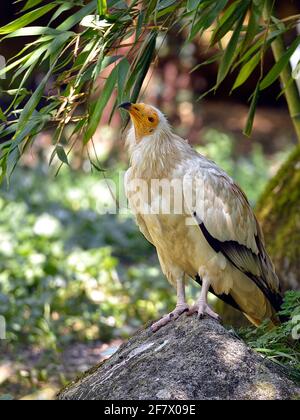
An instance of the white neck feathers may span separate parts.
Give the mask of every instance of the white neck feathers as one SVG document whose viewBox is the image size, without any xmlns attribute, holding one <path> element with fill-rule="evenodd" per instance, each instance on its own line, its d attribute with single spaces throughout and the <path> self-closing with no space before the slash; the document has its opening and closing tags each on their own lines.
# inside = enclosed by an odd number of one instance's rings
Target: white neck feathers
<svg viewBox="0 0 300 420">
<path fill-rule="evenodd" d="M 154 133 L 150 136 L 145 137 L 138 142 L 136 140 L 134 127 L 130 128 L 127 136 L 126 143 L 129 152 L 132 168 L 135 173 L 135 176 L 142 178 L 157 178 L 168 177 L 171 173 L 172 169 L 183 159 L 188 157 L 194 151 L 187 142 L 172 132 L 168 124 L 166 123 L 157 128 Z"/>
</svg>

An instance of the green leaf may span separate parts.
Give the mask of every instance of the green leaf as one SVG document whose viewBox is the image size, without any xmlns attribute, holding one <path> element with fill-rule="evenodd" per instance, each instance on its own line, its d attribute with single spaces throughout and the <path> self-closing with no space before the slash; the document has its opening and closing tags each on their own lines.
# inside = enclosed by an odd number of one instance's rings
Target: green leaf
<svg viewBox="0 0 300 420">
<path fill-rule="evenodd" d="M 43 55 L 47 50 L 48 45 L 46 44 L 47 45 L 43 45 L 32 52 L 29 57 L 25 60 L 24 64 L 20 65 L 17 71 L 13 74 L 12 78 L 12 82 L 21 74 L 32 65 L 35 65 L 43 56 Z"/>
<path fill-rule="evenodd" d="M 254 120 L 256 108 L 259 96 L 259 84 L 257 84 L 256 88 L 253 94 L 249 110 L 245 128 L 243 132 L 245 135 L 249 137 L 251 134 Z"/>
<path fill-rule="evenodd" d="M 252 46 L 247 49 L 241 57 L 235 64 L 235 66 L 237 66 L 244 62 L 249 60 L 256 51 L 264 44 L 265 44 L 265 48 L 267 48 L 275 38 L 279 36 L 284 34 L 285 30 L 283 33 L 281 30 L 277 30 L 272 32 L 268 35 L 266 42 L 264 38 L 264 37 L 261 36 Z"/>
<path fill-rule="evenodd" d="M 137 21 L 135 37 L 135 42 L 137 42 L 142 32 L 142 27 L 144 22 L 145 14 L 143 10 L 139 15 Z"/>
<path fill-rule="evenodd" d="M 118 78 L 117 82 L 118 88 L 118 101 L 119 103 L 124 101 L 128 99 L 127 97 L 124 97 L 125 90 L 126 84 L 126 79 L 130 68 L 130 64 L 126 58 L 125 58 L 119 63 L 118 70 Z"/>
<path fill-rule="evenodd" d="M 62 23 L 57 27 L 57 29 L 63 31 L 67 31 L 74 27 L 76 25 L 87 15 L 89 15 L 95 12 L 96 8 L 94 0 L 85 6 L 81 8 L 77 12 L 70 16 Z"/>
<path fill-rule="evenodd" d="M 50 35 L 57 36 L 55 35 L 61 34 L 61 31 L 55 30 L 57 29 L 46 27 L 33 26 L 29 27 L 25 27 L 17 30 L 7 35 L 1 39 L 1 41 L 8 38 L 26 36 Z"/>
<path fill-rule="evenodd" d="M 97 2 L 98 12 L 99 16 L 103 16 L 107 14 L 107 1 L 105 0 L 97 0 Z"/>
<path fill-rule="evenodd" d="M 43 0 L 28 0 L 24 6 L 21 10 L 21 12 L 22 12 L 34 7 L 39 4 L 43 2 Z"/>
<path fill-rule="evenodd" d="M 23 127 L 19 130 L 18 129 L 18 125 L 17 125 L 15 137 L 14 135 L 13 139 L 12 148 L 16 146 L 17 145 L 19 146 L 23 141 L 26 137 L 31 136 L 42 128 L 47 121 L 49 120 L 50 116 L 45 114 L 40 114 L 36 111 L 34 110 L 32 114 Z"/>
<path fill-rule="evenodd" d="M 125 94 L 129 97 L 132 102 L 136 102 L 140 92 L 142 85 L 150 66 L 151 65 L 155 50 L 157 33 L 152 31 L 145 40 L 138 59 L 135 64 L 131 70 L 131 74 L 128 80 L 126 85 Z"/>
<path fill-rule="evenodd" d="M 24 27 L 46 14 L 58 5 L 54 3 L 50 3 L 50 4 L 43 6 L 24 15 L 12 22 L 0 28 L 0 34 L 8 34 Z"/>
<path fill-rule="evenodd" d="M 228 2 L 228 0 L 218 0 L 215 4 L 215 5 L 207 14 L 203 20 L 202 25 L 202 27 L 204 30 L 209 28 L 212 24 L 218 17 L 221 12 L 224 8 Z"/>
<path fill-rule="evenodd" d="M 214 3 L 216 4 L 208 4 L 207 8 L 201 11 L 200 17 L 192 26 L 188 40 L 191 41 L 200 31 L 200 33 L 209 28 L 212 24 L 217 18 L 220 13 L 224 8 L 228 2 L 228 0 L 220 0 L 216 2 Z"/>
<path fill-rule="evenodd" d="M 55 12 L 51 18 L 48 25 L 49 25 L 54 21 L 64 12 L 73 8 L 74 6 L 74 4 L 70 2 L 64 2 Z"/>
<path fill-rule="evenodd" d="M 57 155 L 60 161 L 68 165 L 69 165 L 69 163 L 67 155 L 63 147 L 63 146 L 58 144 L 55 149 Z"/>
<path fill-rule="evenodd" d="M 25 59 L 30 57 L 31 55 L 31 53 L 27 55 L 26 56 L 19 59 L 13 62 L 5 67 L 1 69 L 0 70 L 0 78 L 3 74 L 4 75 L 14 68 L 16 67 L 25 60 Z"/>
<path fill-rule="evenodd" d="M 157 0 L 150 0 L 147 5 L 146 12 L 146 21 L 148 21 L 153 13 L 155 12 L 155 9 L 157 5 Z"/>
<path fill-rule="evenodd" d="M 200 1 L 198 0 L 188 0 L 187 2 L 187 6 L 186 6 L 188 11 L 192 11 L 196 9 L 198 6 L 200 2 L 201 4 L 201 0 Z"/>
<path fill-rule="evenodd" d="M 221 60 L 218 72 L 216 86 L 218 86 L 224 79 L 228 73 L 230 69 L 234 59 L 236 56 L 238 51 L 237 48 L 238 42 L 244 19 L 244 15 L 242 15 L 237 23 L 233 33 L 224 53 L 223 57 Z"/>
<path fill-rule="evenodd" d="M 70 31 L 66 31 L 57 36 L 48 46 L 45 56 L 42 61 L 43 61 L 49 57 L 50 57 L 50 66 L 57 59 L 61 51 L 61 50 L 66 42 L 74 33 Z"/>
<path fill-rule="evenodd" d="M 10 178 L 20 158 L 20 152 L 18 146 L 15 146 L 9 153 L 7 156 L 6 161 L 6 177 L 9 184 L 9 182 Z"/>
<path fill-rule="evenodd" d="M 156 8 L 157 11 L 160 11 L 169 7 L 175 4 L 176 2 L 177 4 L 177 0 L 159 0 L 158 4 Z"/>
<path fill-rule="evenodd" d="M 90 162 L 93 168 L 98 172 L 106 172 L 106 170 L 101 168 L 100 166 L 96 164 L 90 159 Z"/>
<path fill-rule="evenodd" d="M 260 89 L 263 90 L 270 86 L 280 75 L 280 74 L 284 68 L 288 65 L 289 65 L 289 61 L 292 55 L 299 45 L 300 40 L 300 36 L 298 36 L 291 45 L 288 49 L 275 64 L 263 79 L 260 84 Z"/>
<path fill-rule="evenodd" d="M 104 69 L 122 58 L 122 56 L 121 55 L 117 55 L 115 56 L 108 56 L 104 57 L 102 61 L 98 63 L 93 72 L 93 77 L 95 81 L 98 76 Z"/>
<path fill-rule="evenodd" d="M 38 87 L 32 95 L 29 100 L 26 104 L 20 116 L 17 129 L 17 132 L 21 131 L 28 122 L 29 119 L 32 114 L 39 103 L 44 91 L 46 85 L 51 75 L 52 75 L 53 69 L 51 66 L 48 72 L 40 83 Z"/>
<path fill-rule="evenodd" d="M 102 115 L 104 109 L 112 94 L 117 80 L 118 70 L 118 64 L 111 72 L 107 79 L 102 91 L 98 99 L 94 105 L 95 105 L 90 115 L 89 122 L 87 129 L 84 136 L 84 142 L 85 144 L 91 139 L 95 132 L 97 128 Z"/>
<path fill-rule="evenodd" d="M 232 4 L 227 8 L 220 21 L 213 33 L 211 41 L 212 45 L 216 43 L 222 39 L 233 27 L 236 21 L 241 20 L 241 17 L 245 17 L 246 9 L 248 8 L 249 0 L 238 0 Z"/>
<path fill-rule="evenodd" d="M 7 121 L 7 119 L 0 106 L 0 120 L 3 121 Z"/>
<path fill-rule="evenodd" d="M 261 55 L 260 51 L 250 59 L 241 69 L 232 88 L 232 91 L 243 84 L 249 77 L 252 73 L 260 61 Z"/>
<path fill-rule="evenodd" d="M 258 8 L 253 2 L 250 12 L 249 21 L 248 21 L 246 33 L 243 41 L 241 49 L 241 53 L 248 50 L 248 48 L 251 44 L 255 36 L 260 32 L 259 30 L 259 26 L 262 12 L 263 2 L 261 2 Z"/>
<path fill-rule="evenodd" d="M 211 64 L 215 62 L 221 58 L 223 54 L 223 52 L 220 52 L 215 54 L 203 62 L 199 63 L 193 67 L 190 71 L 191 74 L 200 68 L 206 65 Z"/>
</svg>

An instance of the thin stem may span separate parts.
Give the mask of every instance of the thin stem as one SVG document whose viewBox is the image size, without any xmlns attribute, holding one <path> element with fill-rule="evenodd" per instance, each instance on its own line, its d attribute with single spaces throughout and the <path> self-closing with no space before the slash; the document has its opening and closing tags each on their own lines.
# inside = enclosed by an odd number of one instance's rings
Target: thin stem
<svg viewBox="0 0 300 420">
<path fill-rule="evenodd" d="M 292 120 L 294 127 L 299 142 L 300 144 L 300 98 L 298 89 L 294 80 L 291 84 L 292 72 L 290 64 L 285 66 L 280 75 L 282 85 L 288 106 L 290 116 Z M 286 50 L 282 36 L 277 36 L 274 40 L 271 45 L 274 58 L 277 61 L 282 57 Z M 270 0 L 266 0 L 263 12 L 263 16 L 266 21 L 268 21 L 272 13 L 273 6 L 273 2 Z"/>
</svg>

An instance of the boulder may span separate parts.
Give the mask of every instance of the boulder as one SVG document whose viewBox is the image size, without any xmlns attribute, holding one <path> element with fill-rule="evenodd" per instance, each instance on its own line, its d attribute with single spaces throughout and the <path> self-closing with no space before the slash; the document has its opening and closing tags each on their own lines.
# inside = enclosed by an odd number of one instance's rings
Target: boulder
<svg viewBox="0 0 300 420">
<path fill-rule="evenodd" d="M 227 330 L 215 320 L 208 318 L 200 320 L 195 316 L 188 317 L 184 313 L 179 319 L 167 325 L 154 334 L 149 327 L 139 331 L 109 359 L 103 362 L 63 389 L 58 396 L 58 400 L 163 400 L 167 399 L 180 400 L 286 400 L 300 398 L 300 388 L 285 376 L 285 372 L 275 364 L 248 348 L 246 344 L 233 333 Z"/>
</svg>

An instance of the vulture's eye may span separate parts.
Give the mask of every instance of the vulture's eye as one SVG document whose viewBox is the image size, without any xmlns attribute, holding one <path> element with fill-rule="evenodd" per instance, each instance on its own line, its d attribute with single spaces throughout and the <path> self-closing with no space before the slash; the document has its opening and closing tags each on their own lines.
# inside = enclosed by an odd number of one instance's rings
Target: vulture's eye
<svg viewBox="0 0 300 420">
<path fill-rule="evenodd" d="M 152 123 L 155 121 L 153 117 L 148 117 L 148 121 Z"/>
</svg>

